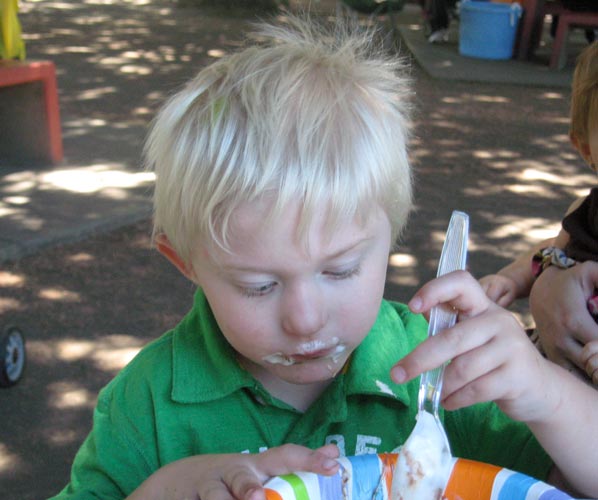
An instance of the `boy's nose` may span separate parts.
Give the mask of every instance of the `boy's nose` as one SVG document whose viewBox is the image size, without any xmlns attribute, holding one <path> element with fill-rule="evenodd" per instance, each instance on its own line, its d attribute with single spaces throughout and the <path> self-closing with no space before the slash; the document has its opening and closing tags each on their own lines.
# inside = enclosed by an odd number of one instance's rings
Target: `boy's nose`
<svg viewBox="0 0 598 500">
<path fill-rule="evenodd" d="M 317 287 L 301 286 L 297 286 L 287 291 L 283 300 L 282 309 L 282 327 L 285 332 L 290 335 L 301 336 L 312 336 L 322 329 L 326 322 L 326 311 L 325 298 L 318 292 Z"/>
</svg>

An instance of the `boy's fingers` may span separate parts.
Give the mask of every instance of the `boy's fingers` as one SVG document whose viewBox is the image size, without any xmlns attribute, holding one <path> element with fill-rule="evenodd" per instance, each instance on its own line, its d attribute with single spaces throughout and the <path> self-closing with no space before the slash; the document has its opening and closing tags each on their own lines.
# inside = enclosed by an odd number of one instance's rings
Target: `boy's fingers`
<svg viewBox="0 0 598 500">
<path fill-rule="evenodd" d="M 478 282 L 466 271 L 455 271 L 433 280 L 425 284 L 414 296 L 409 302 L 410 309 L 414 312 L 427 312 L 433 307 L 440 304 L 446 304 L 456 309 L 462 314 L 469 316 L 474 316 L 485 311 L 491 302 L 482 289 Z"/>
<path fill-rule="evenodd" d="M 302 446 L 291 444 L 286 444 L 256 455 L 231 455 L 228 466 L 221 467 L 220 473 L 215 480 L 203 482 L 199 496 L 203 500 L 265 500 L 265 492 L 262 484 L 271 477 L 292 473 L 298 471 L 307 471 L 322 474 L 331 474 L 337 471 L 339 466 L 335 459 L 339 456 L 338 448 L 333 444 L 324 446 L 316 450 L 312 450 Z"/>
<path fill-rule="evenodd" d="M 517 379 L 524 376 L 532 362 L 532 356 L 539 354 L 522 331 L 520 335 L 504 335 L 498 330 L 477 347 L 453 358 L 446 368 L 442 395 L 443 401 L 454 399 L 456 393 L 468 405 L 478 402 L 513 397 L 524 384 L 517 383 Z M 481 328 L 484 320 L 475 318 L 472 327 Z M 502 370 L 506 373 L 501 377 L 488 377 L 492 373 L 497 373 Z M 503 368 L 507 366 L 511 366 L 507 371 Z"/>
<path fill-rule="evenodd" d="M 445 396 L 443 393 L 442 406 L 448 410 L 455 410 L 478 403 L 495 399 L 491 395 L 498 394 L 504 388 L 504 384 L 497 375 L 501 371 L 497 369 L 495 372 L 490 372 L 481 377 L 475 379 L 471 382 L 462 386 L 457 390 Z"/>
<path fill-rule="evenodd" d="M 269 477 L 299 471 L 305 471 L 328 475 L 336 472 L 339 466 L 335 458 L 338 457 L 338 450 L 335 445 L 329 445 L 316 450 L 312 450 L 303 446 L 292 444 L 286 444 L 267 451 L 259 455 L 259 469 Z"/>
<path fill-rule="evenodd" d="M 326 457 L 334 459 L 338 458 L 340 456 L 339 447 L 334 444 L 329 444 L 327 445 L 326 445 L 316 449 L 315 451 L 324 454 Z"/>
<path fill-rule="evenodd" d="M 440 332 L 419 345 L 410 353 L 398 362 L 392 370 L 391 375 L 395 382 L 402 383 L 415 377 L 428 370 L 433 369 L 458 356 L 478 348 L 486 343 L 497 334 L 495 330 L 505 326 L 505 321 L 513 321 L 518 328 L 517 320 L 513 317 L 505 315 L 501 309 L 495 308 L 482 317 L 473 317 L 462 323 L 458 323 L 451 328 Z"/>
<path fill-rule="evenodd" d="M 462 325 L 458 324 L 447 330 L 440 332 L 419 345 L 410 353 L 399 361 L 391 370 L 391 376 L 394 381 L 398 383 L 403 383 L 414 378 L 424 372 L 436 368 L 454 357 L 457 346 L 463 342 L 461 339 L 464 334 Z"/>
<path fill-rule="evenodd" d="M 222 477 L 216 477 L 210 480 L 204 481 L 199 485 L 198 492 L 198 497 L 202 500 L 250 500 L 242 494 L 251 491 L 251 482 L 244 486 L 242 483 L 242 478 L 240 474 L 237 475 L 238 469 L 227 470 L 223 469 Z M 253 498 L 252 500 L 265 500 L 265 495 L 262 491 L 263 498 Z M 256 485 L 261 488 L 259 480 Z M 233 476 L 237 476 L 236 480 Z"/>
<path fill-rule="evenodd" d="M 223 475 L 223 481 L 228 487 L 233 498 L 241 500 L 265 500 L 265 493 L 263 489 L 262 482 L 252 467 L 246 467 L 243 466 L 232 469 Z"/>
</svg>

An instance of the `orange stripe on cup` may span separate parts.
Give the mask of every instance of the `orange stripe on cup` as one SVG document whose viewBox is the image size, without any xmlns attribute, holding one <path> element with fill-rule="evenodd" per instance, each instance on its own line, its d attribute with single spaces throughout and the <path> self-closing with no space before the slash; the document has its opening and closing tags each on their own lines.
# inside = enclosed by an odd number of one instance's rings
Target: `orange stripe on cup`
<svg viewBox="0 0 598 500">
<path fill-rule="evenodd" d="M 443 499 L 448 500 L 486 500 L 490 499 L 496 475 L 502 470 L 500 467 L 464 459 L 458 459 L 455 464 L 445 490 Z"/>
<path fill-rule="evenodd" d="M 283 500 L 282 496 L 276 491 L 272 489 L 268 488 L 265 488 L 266 499 L 269 500 Z"/>
<path fill-rule="evenodd" d="M 383 465 L 383 473 L 386 484 L 386 488 L 390 498 L 391 487 L 393 476 L 393 472 L 395 468 L 398 457 L 398 454 L 384 453 L 386 454 L 380 454 L 378 455 Z"/>
</svg>

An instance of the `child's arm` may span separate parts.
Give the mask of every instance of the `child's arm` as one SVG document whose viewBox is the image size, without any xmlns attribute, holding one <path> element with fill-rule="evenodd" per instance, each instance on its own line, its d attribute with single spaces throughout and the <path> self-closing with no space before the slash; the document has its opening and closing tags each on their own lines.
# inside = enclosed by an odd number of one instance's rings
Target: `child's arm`
<svg viewBox="0 0 598 500">
<path fill-rule="evenodd" d="M 408 304 L 414 312 L 428 312 L 433 306 L 444 303 L 459 310 L 459 321 L 455 326 L 425 341 L 393 367 L 392 375 L 395 382 L 402 383 L 449 360 L 445 373 L 442 397 L 443 407 L 452 410 L 484 401 L 495 401 L 504 412 L 512 418 L 526 423 L 570 484 L 585 495 L 598 496 L 598 476 L 595 472 L 598 461 L 598 427 L 594 421 L 598 411 L 598 395 L 594 390 L 542 356 L 530 341 L 514 316 L 490 301 L 478 284 L 467 272 L 455 272 L 432 281 L 422 287 Z"/>
<path fill-rule="evenodd" d="M 313 450 L 297 445 L 287 444 L 282 446 L 270 449 L 260 454 L 241 454 L 199 455 L 185 458 L 164 466 L 153 474 L 145 481 L 129 496 L 127 500 L 179 500 L 199 498 L 203 500 L 265 500 L 265 495 L 262 485 L 270 477 L 294 472 L 299 470 L 328 475 L 336 473 L 339 466 L 335 459 L 339 454 L 336 445 L 329 445 Z"/>
<path fill-rule="evenodd" d="M 521 255 L 509 264 L 501 269 L 495 274 L 486 275 L 479 280 L 481 286 L 488 297 L 494 302 L 503 307 L 507 307 L 516 299 L 528 296 L 533 284 L 534 278 L 531 265 L 532 257 L 536 252 L 545 247 L 555 245 L 555 239 L 551 238 L 540 242 Z"/>
<path fill-rule="evenodd" d="M 501 307 L 507 307 L 516 299 L 529 296 L 534 283 L 535 277 L 532 272 L 531 260 L 534 255 L 543 248 L 551 246 L 564 249 L 569 241 L 569 234 L 562 228 L 556 237 L 544 240 L 536 244 L 509 264 L 501 269 L 495 274 L 486 275 L 479 280 L 480 284 L 487 296 Z M 581 198 L 574 201 L 567 210 L 566 215 L 578 208 L 585 198 Z"/>
</svg>

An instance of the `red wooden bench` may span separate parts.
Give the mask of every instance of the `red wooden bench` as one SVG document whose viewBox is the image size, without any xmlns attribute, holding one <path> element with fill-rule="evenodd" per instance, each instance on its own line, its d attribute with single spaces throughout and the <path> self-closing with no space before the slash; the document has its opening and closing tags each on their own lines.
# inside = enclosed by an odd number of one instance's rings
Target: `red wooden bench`
<svg viewBox="0 0 598 500">
<path fill-rule="evenodd" d="M 541 39 L 543 22 L 545 15 L 559 16 L 555 38 L 553 42 L 550 63 L 550 67 L 556 69 L 563 69 L 567 59 L 567 41 L 571 28 L 598 28 L 598 2 L 595 10 L 583 12 L 566 9 L 559 0 L 520 0 L 524 8 L 524 13 L 519 32 L 518 41 L 517 55 L 520 60 L 527 60 L 531 58 Z"/>
<path fill-rule="evenodd" d="M 18 161 L 28 161 L 28 160 L 57 163 L 63 159 L 63 150 L 55 66 L 51 61 L 32 61 L 0 60 L 0 133 L 2 141 L 0 145 L 0 160 L 10 160 L 12 156 Z"/>
<path fill-rule="evenodd" d="M 565 9 L 561 9 L 558 13 L 558 20 L 557 29 L 552 49 L 550 61 L 550 67 L 554 69 L 561 69 L 565 66 L 567 59 L 567 41 L 571 28 L 598 28 L 598 11 L 594 12 L 582 12 L 572 11 Z"/>
</svg>

